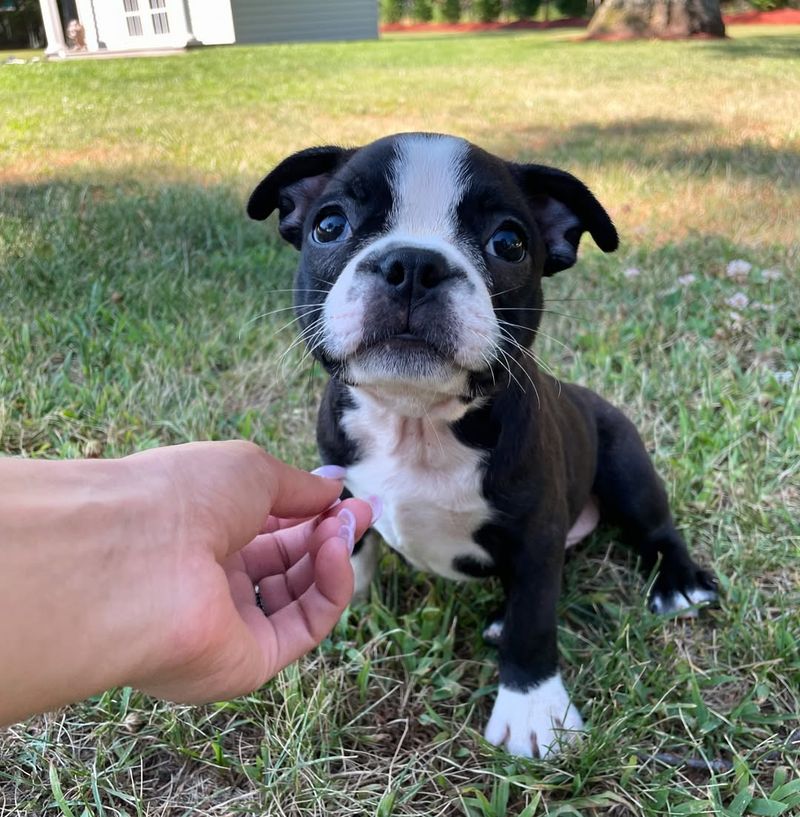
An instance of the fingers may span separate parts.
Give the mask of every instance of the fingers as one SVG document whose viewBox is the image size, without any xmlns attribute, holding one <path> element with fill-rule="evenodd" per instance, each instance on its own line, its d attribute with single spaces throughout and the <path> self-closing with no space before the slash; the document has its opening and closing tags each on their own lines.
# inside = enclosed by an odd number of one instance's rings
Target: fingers
<svg viewBox="0 0 800 817">
<path fill-rule="evenodd" d="M 198 442 L 155 449 L 125 458 L 137 481 L 159 491 L 159 498 L 173 506 L 187 507 L 186 518 L 210 539 L 216 556 L 219 560 L 248 543 L 263 527 L 268 516 L 306 519 L 324 512 L 342 493 L 344 470 L 330 467 L 325 472 L 330 478 L 311 474 L 288 465 L 271 456 L 255 444 L 239 440 L 219 442 Z"/>
<path fill-rule="evenodd" d="M 297 469 L 270 456 L 265 455 L 268 464 L 270 487 L 269 495 L 270 503 L 270 514 L 277 517 L 290 518 L 306 518 L 320 514 L 328 508 L 341 494 L 344 472 L 336 478 L 331 479 L 316 475 Z"/>
<path fill-rule="evenodd" d="M 294 527 L 315 517 L 295 518 L 286 518 L 270 515 L 259 533 L 270 533 L 287 528 Z M 337 506 L 343 500 L 336 498 L 328 510 Z"/>
<path fill-rule="evenodd" d="M 341 522 L 337 515 L 345 508 L 355 516 L 356 522 L 355 540 L 358 540 L 366 531 L 372 521 L 372 510 L 369 504 L 363 500 L 351 498 L 328 510 L 323 517 L 305 522 L 293 527 L 258 536 L 240 551 L 244 560 L 247 571 L 253 582 L 261 582 L 265 577 L 284 574 L 307 553 L 314 555 L 325 538 L 337 535 Z M 317 530 L 324 525 L 322 531 Z"/>
<path fill-rule="evenodd" d="M 341 538 L 342 521 L 337 516 L 324 519 L 307 536 L 303 545 L 304 555 L 287 570 L 264 576 L 258 580 L 264 610 L 267 614 L 271 614 L 284 607 L 302 596 L 314 580 L 314 558 L 324 542 L 337 536 Z"/>
<path fill-rule="evenodd" d="M 202 638 L 191 657 L 181 659 L 177 667 L 158 678 L 142 678 L 137 685 L 162 697 L 189 702 L 226 699 L 257 687 L 316 646 L 332 630 L 352 596 L 353 582 L 349 543 L 341 537 L 342 523 L 333 509 L 326 518 L 301 525 L 295 530 L 278 532 L 294 535 L 303 555 L 286 571 L 280 558 L 274 565 L 281 567 L 276 583 L 269 609 L 274 611 L 268 617 L 256 606 L 253 584 L 243 552 L 232 554 L 223 564 L 227 584 L 226 593 L 212 592 L 204 612 L 211 619 L 198 628 Z M 356 519 L 356 536 L 363 534 L 372 517 L 369 505 L 359 500 L 348 500 L 348 513 Z M 274 540 L 268 549 L 274 554 L 276 550 Z M 275 539 L 273 534 L 258 539 Z"/>
<path fill-rule="evenodd" d="M 247 613 L 245 621 L 263 652 L 270 677 L 318 645 L 323 638 L 329 634 L 352 597 L 353 587 L 353 574 L 349 558 L 350 554 L 347 543 L 337 536 L 326 540 L 320 545 L 314 562 L 313 581 L 300 597 L 268 617 L 258 611 L 258 616 Z"/>
</svg>

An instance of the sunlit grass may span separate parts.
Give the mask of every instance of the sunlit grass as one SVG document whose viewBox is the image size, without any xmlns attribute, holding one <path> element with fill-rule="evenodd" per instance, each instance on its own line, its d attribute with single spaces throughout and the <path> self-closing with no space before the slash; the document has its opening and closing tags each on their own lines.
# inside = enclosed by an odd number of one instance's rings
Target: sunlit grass
<svg viewBox="0 0 800 817">
<path fill-rule="evenodd" d="M 644 610 L 642 580 L 610 531 L 597 535 L 571 559 L 566 573 L 560 639 L 565 676 L 591 729 L 581 751 L 553 764 L 512 760 L 481 742 L 496 677 L 492 652 L 481 643 L 480 628 L 498 598 L 492 585 L 459 586 L 415 573 L 388 554 L 371 604 L 352 609 L 320 651 L 253 695 L 218 707 L 177 708 L 122 689 L 0 734 L 0 813 L 23 814 L 513 815 L 554 813 L 587 815 L 794 814 L 798 804 L 798 748 L 788 743 L 800 712 L 798 477 L 800 135 L 796 101 L 800 96 L 799 36 L 791 30 L 733 28 L 730 43 L 576 44 L 567 33 L 451 38 L 396 37 L 377 43 L 208 49 L 170 58 L 0 67 L 0 451 L 28 456 L 121 455 L 146 446 L 199 438 L 249 437 L 306 468 L 316 464 L 313 423 L 322 376 L 284 351 L 295 337 L 287 315 L 257 316 L 289 304 L 294 252 L 243 214 L 246 192 L 279 157 L 312 143 L 358 144 L 391 131 L 421 129 L 460 133 L 510 157 L 558 164 L 587 180 L 621 227 L 622 248 L 614 257 L 587 250 L 579 266 L 546 282 L 550 305 L 538 351 L 559 376 L 588 384 L 625 408 L 640 427 L 670 490 L 677 519 L 698 557 L 717 571 L 725 591 L 721 609 L 692 624 L 664 623 Z M 662 753 L 732 762 L 731 771 L 678 770 L 652 758 Z M 736 259 L 749 261 L 752 269 L 732 275 Z"/>
</svg>

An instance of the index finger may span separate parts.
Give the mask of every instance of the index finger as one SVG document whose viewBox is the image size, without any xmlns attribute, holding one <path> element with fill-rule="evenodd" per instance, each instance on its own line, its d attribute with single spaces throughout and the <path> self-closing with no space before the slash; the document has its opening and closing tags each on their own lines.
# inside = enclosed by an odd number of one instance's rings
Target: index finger
<svg viewBox="0 0 800 817">
<path fill-rule="evenodd" d="M 314 557 L 321 542 L 315 533 L 323 525 L 330 529 L 329 520 L 334 520 L 343 507 L 350 510 L 356 519 L 356 528 L 355 535 L 356 541 L 365 533 L 372 521 L 372 509 L 368 503 L 362 500 L 351 498 L 331 509 L 322 517 L 304 522 L 297 526 L 258 536 L 240 551 L 248 573 L 254 583 L 265 577 L 285 572 L 309 552 Z M 330 535 L 335 535 L 341 525 L 336 524 L 330 531 Z"/>
</svg>

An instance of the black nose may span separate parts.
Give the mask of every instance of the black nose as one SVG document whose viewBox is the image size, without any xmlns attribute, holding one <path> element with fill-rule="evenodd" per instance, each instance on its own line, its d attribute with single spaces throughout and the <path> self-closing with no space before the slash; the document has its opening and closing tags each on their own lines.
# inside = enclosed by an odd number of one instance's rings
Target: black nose
<svg viewBox="0 0 800 817">
<path fill-rule="evenodd" d="M 445 257 L 433 250 L 405 248 L 390 251 L 378 261 L 376 271 L 390 288 L 402 296 L 410 297 L 412 301 L 419 300 L 446 280 L 456 276 Z"/>
</svg>

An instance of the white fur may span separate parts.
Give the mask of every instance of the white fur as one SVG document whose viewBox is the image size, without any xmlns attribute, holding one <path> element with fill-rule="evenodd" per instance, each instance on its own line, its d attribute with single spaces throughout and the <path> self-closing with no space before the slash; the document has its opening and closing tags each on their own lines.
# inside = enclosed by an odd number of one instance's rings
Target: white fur
<svg viewBox="0 0 800 817">
<path fill-rule="evenodd" d="M 482 635 L 485 640 L 495 643 L 501 639 L 504 625 L 502 620 L 495 620 L 484 629 Z"/>
<path fill-rule="evenodd" d="M 364 454 L 358 463 L 348 468 L 346 486 L 356 496 L 378 495 L 383 503 L 383 513 L 375 526 L 385 541 L 416 567 L 451 579 L 462 580 L 468 577 L 452 568 L 454 558 L 467 556 L 485 564 L 490 561 L 487 552 L 472 540 L 472 533 L 490 518 L 490 508 L 481 495 L 482 453 L 458 442 L 449 426 L 466 409 L 455 401 L 445 401 L 436 413 L 419 416 L 400 416 L 393 405 L 388 406 L 363 389 L 355 388 L 351 391 L 357 406 L 342 417 L 343 428 Z"/>
<path fill-rule="evenodd" d="M 683 618 L 695 618 L 698 614 L 696 606 L 716 600 L 717 594 L 713 591 L 701 588 L 692 588 L 682 592 L 675 592 L 668 596 L 658 593 L 654 594 L 651 603 L 651 610 L 657 614 L 677 614 Z"/>
<path fill-rule="evenodd" d="M 385 232 L 357 252 L 341 272 L 326 298 L 323 311 L 323 348 L 333 359 L 342 360 L 353 354 L 362 342 L 368 317 L 364 310 L 370 288 L 375 285 L 373 274 L 363 272 L 363 263 L 398 248 L 415 248 L 437 251 L 451 265 L 464 273 L 464 279 L 450 285 L 449 293 L 450 303 L 442 307 L 452 311 L 456 367 L 471 370 L 482 369 L 495 359 L 500 333 L 487 286 L 487 269 L 481 257 L 465 248 L 458 239 L 457 208 L 464 194 L 468 143 L 452 137 L 410 135 L 398 138 L 395 158 L 389 176 L 393 202 Z M 354 373 L 359 361 L 353 361 L 348 374 L 358 382 L 375 382 L 376 373 L 364 368 Z M 434 373 L 430 379 L 437 380 L 440 373 Z"/>
<path fill-rule="evenodd" d="M 422 237 L 439 237 L 453 243 L 457 232 L 456 208 L 462 200 L 466 185 L 466 168 L 469 146 L 464 140 L 446 136 L 410 134 L 398 137 L 395 149 L 396 158 L 391 171 L 391 184 L 393 196 L 393 207 L 389 222 L 392 230 Z"/>
<path fill-rule="evenodd" d="M 558 754 L 561 745 L 575 741 L 584 727 L 580 714 L 572 704 L 560 676 L 556 674 L 526 692 L 516 691 L 501 684 L 485 734 L 487 740 L 495 746 L 505 745 L 509 753 L 520 756 L 548 758 Z"/>
</svg>

